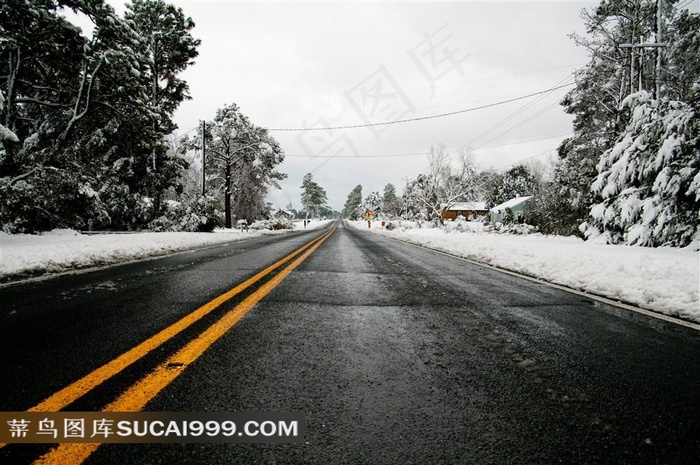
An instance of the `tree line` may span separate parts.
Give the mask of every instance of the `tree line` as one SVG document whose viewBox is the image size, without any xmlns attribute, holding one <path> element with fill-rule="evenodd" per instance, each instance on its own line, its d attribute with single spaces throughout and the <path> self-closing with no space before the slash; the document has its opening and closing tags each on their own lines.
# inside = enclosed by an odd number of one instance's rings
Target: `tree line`
<svg viewBox="0 0 700 465">
<path fill-rule="evenodd" d="M 533 161 L 526 165 L 517 165 L 502 173 L 492 169 L 478 169 L 473 153 L 468 150 L 460 150 L 456 155 L 449 152 L 444 145 L 438 144 L 430 147 L 428 155 L 428 171 L 406 181 L 402 195 L 398 196 L 395 186 L 390 183 L 385 186 L 382 194 L 373 191 L 363 198 L 361 185 L 356 186 L 347 197 L 343 212 L 345 218 L 356 219 L 364 217 L 367 209 L 388 219 L 401 218 L 443 224 L 443 211 L 463 202 L 483 202 L 488 209 L 515 197 L 532 196 L 543 190 L 547 171 L 543 164 Z"/>
<path fill-rule="evenodd" d="M 190 98 L 188 85 L 179 75 L 194 63 L 201 42 L 190 33 L 196 24 L 181 9 L 161 0 L 132 0 L 122 17 L 104 0 L 4 0 L 0 5 L 0 227 L 7 232 L 38 232 L 55 228 L 100 229 L 210 230 L 219 225 L 231 225 L 232 216 L 251 221 L 265 216 L 264 194 L 285 176 L 274 169 L 283 159 L 282 149 L 267 131 L 252 124 L 234 104 L 223 106 L 194 138 L 178 140 L 170 136 L 177 127 L 171 118 L 180 104 Z M 194 188 L 187 151 L 204 140 L 209 146 L 211 159 L 206 167 L 208 180 L 204 190 Z M 66 10 L 87 17 L 95 27 L 89 35 L 63 17 Z"/>
<path fill-rule="evenodd" d="M 393 185 L 381 197 L 377 192 L 362 200 L 360 185 L 351 191 L 343 213 L 352 218 L 360 216 L 365 209 L 384 209 L 386 214 L 442 222 L 440 211 L 459 201 L 485 201 L 489 207 L 518 196 L 532 196 L 526 220 L 545 233 L 581 236 L 587 238 L 602 236 L 607 242 L 649 246 L 687 246 L 700 236 L 700 62 L 697 53 L 700 42 L 700 15 L 678 10 L 675 1 L 623 0 L 603 0 L 598 7 L 582 12 L 587 34 L 571 36 L 578 45 L 588 50 L 591 60 L 576 72 L 576 85 L 561 102 L 566 112 L 574 116 L 574 134 L 562 142 L 557 151 L 558 157 L 547 171 L 537 164 L 515 166 L 503 173 L 476 169 L 469 151 L 459 151 L 455 159 L 440 145 L 430 148 L 428 171 L 407 182 L 402 198 L 396 198 Z M 391 207 L 386 209 L 387 194 Z"/>
</svg>

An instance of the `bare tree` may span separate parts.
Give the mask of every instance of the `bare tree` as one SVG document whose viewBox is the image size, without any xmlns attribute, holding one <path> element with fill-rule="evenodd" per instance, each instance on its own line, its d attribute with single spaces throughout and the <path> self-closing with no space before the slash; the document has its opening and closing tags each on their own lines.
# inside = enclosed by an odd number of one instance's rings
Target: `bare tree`
<svg viewBox="0 0 700 465">
<path fill-rule="evenodd" d="M 428 158 L 429 162 L 427 174 L 421 174 L 407 184 L 407 207 L 413 207 L 423 211 L 426 219 L 432 220 L 436 223 L 443 224 L 442 212 L 459 202 L 475 200 L 477 195 L 476 170 L 473 153 L 468 149 L 461 150 L 458 154 L 459 158 L 457 167 L 453 166 L 451 156 L 442 143 L 435 146 L 431 146 Z"/>
</svg>

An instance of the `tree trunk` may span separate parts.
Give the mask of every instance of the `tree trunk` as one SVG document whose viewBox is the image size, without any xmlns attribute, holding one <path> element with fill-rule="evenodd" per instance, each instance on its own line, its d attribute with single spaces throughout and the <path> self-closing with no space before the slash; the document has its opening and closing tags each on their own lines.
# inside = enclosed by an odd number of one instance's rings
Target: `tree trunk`
<svg viewBox="0 0 700 465">
<path fill-rule="evenodd" d="M 225 184 L 224 188 L 225 202 L 225 228 L 232 229 L 231 206 L 231 165 L 226 163 L 225 174 Z"/>
</svg>

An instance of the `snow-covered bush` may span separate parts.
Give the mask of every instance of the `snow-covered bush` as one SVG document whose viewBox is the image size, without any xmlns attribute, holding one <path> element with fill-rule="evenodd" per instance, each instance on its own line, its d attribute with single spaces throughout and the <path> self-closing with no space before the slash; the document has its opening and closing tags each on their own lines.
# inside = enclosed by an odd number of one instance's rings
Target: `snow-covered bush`
<svg viewBox="0 0 700 465">
<path fill-rule="evenodd" d="M 284 218 L 272 218 L 274 219 L 263 220 L 259 220 L 250 225 L 250 229 L 257 230 L 275 230 L 294 229 L 294 225 L 292 221 L 288 219 Z"/>
<path fill-rule="evenodd" d="M 118 183 L 107 183 L 100 188 L 97 199 L 99 203 L 100 215 L 100 220 L 94 219 L 89 220 L 89 229 L 96 230 L 130 230 L 138 228 L 139 225 L 146 225 L 152 216 L 153 206 L 151 199 L 131 192 L 128 186 Z"/>
<path fill-rule="evenodd" d="M 491 233 L 521 235 L 534 234 L 539 232 L 537 227 L 526 223 L 509 223 L 495 222 L 484 226 L 483 231 Z"/>
<path fill-rule="evenodd" d="M 592 186 L 593 192 L 601 200 L 592 206 L 590 222 L 581 225 L 587 239 L 602 235 L 607 242 L 646 246 L 686 246 L 700 235 L 700 118 L 695 109 L 683 102 L 654 100 L 649 93 L 643 91 L 629 96 L 622 105 L 630 114 L 626 129 L 615 145 L 603 154 L 597 167 L 599 174 Z"/>
<path fill-rule="evenodd" d="M 467 222 L 463 216 L 459 216 L 456 220 L 445 221 L 445 227 L 446 231 L 451 232 L 456 232 L 460 233 L 468 230 L 468 226 Z"/>
<path fill-rule="evenodd" d="M 98 198 L 90 185 L 79 177 L 67 176 L 60 170 L 44 168 L 31 171 L 25 176 L 12 179 L 6 177 L 0 179 L 0 226 L 3 231 L 10 233 L 35 233 L 58 228 L 89 229 L 89 219 L 105 220 Z"/>
<path fill-rule="evenodd" d="M 393 221 L 385 223 L 385 229 L 395 229 L 403 231 L 412 229 L 429 228 L 434 227 L 434 223 L 420 220 L 414 220 L 398 219 Z M 373 221 L 373 227 L 377 226 L 381 227 L 381 222 Z M 388 226 L 391 225 L 391 228 Z"/>
<path fill-rule="evenodd" d="M 148 228 L 158 231 L 172 231 L 177 232 L 181 231 L 194 232 L 211 232 L 216 227 L 223 225 L 221 212 L 218 209 L 219 201 L 211 196 L 204 197 L 200 196 L 188 199 L 184 202 L 169 201 L 165 203 L 165 213 L 161 216 L 150 223 Z"/>
<path fill-rule="evenodd" d="M 537 227 L 529 224 L 523 223 L 524 224 L 517 223 L 513 223 L 508 225 L 504 225 L 498 232 L 503 233 L 521 235 L 525 235 L 537 233 L 538 231 Z"/>
</svg>

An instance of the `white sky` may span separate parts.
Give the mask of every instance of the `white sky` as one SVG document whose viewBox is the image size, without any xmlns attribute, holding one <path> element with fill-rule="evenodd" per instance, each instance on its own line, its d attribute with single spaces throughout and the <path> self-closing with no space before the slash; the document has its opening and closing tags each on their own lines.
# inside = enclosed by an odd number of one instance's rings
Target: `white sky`
<svg viewBox="0 0 700 465">
<path fill-rule="evenodd" d="M 183 103 L 174 115 L 180 135 L 196 127 L 200 119 L 212 119 L 218 107 L 235 101 L 256 125 L 271 128 L 331 127 L 429 116 L 477 107 L 545 90 L 572 81 L 571 72 L 587 62 L 587 54 L 566 35 L 584 30 L 580 10 L 596 6 L 599 2 L 560 2 L 348 3 L 287 3 L 170 0 L 195 21 L 194 36 L 202 40 L 196 64 L 182 75 L 190 86 L 192 100 Z M 425 171 L 430 144 L 442 143 L 452 151 L 471 145 L 481 166 L 501 168 L 532 157 L 545 161 L 554 154 L 559 142 L 571 132 L 571 117 L 557 104 L 570 87 L 491 108 L 440 118 L 371 128 L 296 132 L 272 131 L 287 155 L 279 169 L 288 175 L 280 190 L 272 191 L 267 198 L 278 209 L 290 203 L 299 210 L 301 177 L 309 171 L 328 194 L 330 206 L 340 211 L 352 187 L 362 184 L 364 196 L 393 182 L 400 194 L 407 179 Z M 122 1 L 110 0 L 120 14 L 124 10 Z M 482 134 L 497 124 L 501 125 L 486 134 Z"/>
</svg>

